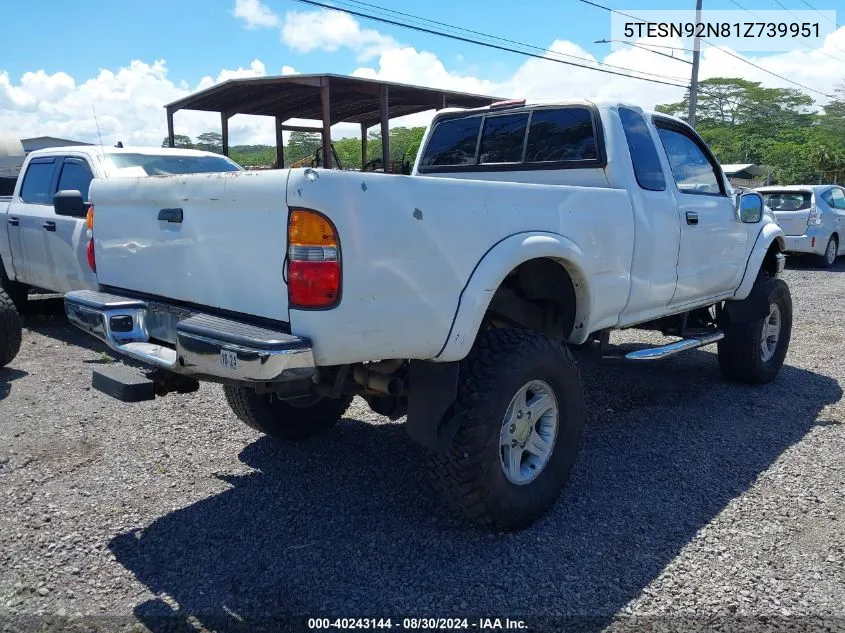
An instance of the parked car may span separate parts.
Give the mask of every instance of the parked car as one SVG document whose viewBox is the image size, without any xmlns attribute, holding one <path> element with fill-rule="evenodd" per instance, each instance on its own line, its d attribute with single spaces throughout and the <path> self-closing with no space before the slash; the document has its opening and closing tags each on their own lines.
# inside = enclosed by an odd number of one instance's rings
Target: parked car
<svg viewBox="0 0 845 633">
<path fill-rule="evenodd" d="M 786 251 L 792 253 L 809 253 L 817 255 L 820 265 L 827 268 L 832 267 L 845 247 L 845 189 L 837 185 L 795 185 L 793 186 L 770 186 L 757 189 L 763 196 L 767 206 L 772 210 L 785 233 Z"/>
<path fill-rule="evenodd" d="M 773 381 L 785 358 L 793 322 L 789 287 L 777 277 L 783 266 L 784 234 L 755 191 L 735 196 L 709 148 L 685 122 L 624 104 L 575 102 L 529 107 L 522 102 L 474 110 L 440 110 L 426 133 L 412 176 L 308 168 L 173 178 L 97 180 L 92 184 L 94 247 L 100 291 L 70 291 L 65 299 L 68 318 L 118 352 L 155 370 L 145 378 L 119 366 L 97 369 L 93 386 L 128 402 L 197 389 L 200 380 L 221 382 L 231 410 L 247 425 L 277 438 L 301 439 L 327 430 L 341 418 L 355 395 L 361 395 L 375 412 L 395 418 L 406 415 L 407 434 L 430 450 L 432 466 L 451 499 L 473 520 L 507 529 L 526 526 L 548 510 L 567 479 L 577 453 L 586 418 L 578 367 L 568 348 L 597 336 L 604 351 L 610 330 L 635 327 L 661 331 L 672 338 L 663 346 L 627 353 L 627 360 L 645 362 L 717 342 L 720 368 L 727 378 L 749 384 Z"/>
<path fill-rule="evenodd" d="M 0 241 L 0 368 L 16 356 L 20 343 L 19 311 L 25 306 L 30 288 L 63 293 L 73 290 L 96 287 L 92 250 L 88 248 L 86 221 L 89 187 L 93 179 L 121 176 L 147 176 L 212 172 L 236 172 L 242 169 L 226 157 L 203 151 L 162 148 L 132 148 L 73 146 L 34 151 L 27 156 L 16 182 L 12 196 L 0 200 L 0 213 L 6 220 Z"/>
</svg>

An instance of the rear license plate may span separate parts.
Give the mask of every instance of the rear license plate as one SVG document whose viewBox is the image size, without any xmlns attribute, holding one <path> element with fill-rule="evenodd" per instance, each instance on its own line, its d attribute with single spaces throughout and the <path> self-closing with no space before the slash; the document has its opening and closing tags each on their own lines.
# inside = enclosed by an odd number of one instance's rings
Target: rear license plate
<svg viewBox="0 0 845 633">
<path fill-rule="evenodd" d="M 238 368 L 238 360 L 237 355 L 235 352 L 227 350 L 220 350 L 220 363 L 223 368 L 234 370 Z"/>
</svg>

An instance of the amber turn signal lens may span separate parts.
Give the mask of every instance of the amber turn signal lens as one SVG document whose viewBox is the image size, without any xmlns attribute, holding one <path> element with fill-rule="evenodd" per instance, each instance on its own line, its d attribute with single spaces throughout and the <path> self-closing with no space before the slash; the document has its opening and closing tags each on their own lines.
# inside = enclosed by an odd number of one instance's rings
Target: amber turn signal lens
<svg viewBox="0 0 845 633">
<path fill-rule="evenodd" d="M 94 209 L 92 205 L 88 210 L 86 216 L 86 226 L 88 230 L 93 230 L 94 224 Z"/>
<path fill-rule="evenodd" d="M 329 221 L 323 216 L 315 212 L 302 210 L 293 210 L 290 215 L 289 234 L 289 244 L 294 245 L 323 246 L 337 246 L 337 239 L 334 229 Z"/>
</svg>

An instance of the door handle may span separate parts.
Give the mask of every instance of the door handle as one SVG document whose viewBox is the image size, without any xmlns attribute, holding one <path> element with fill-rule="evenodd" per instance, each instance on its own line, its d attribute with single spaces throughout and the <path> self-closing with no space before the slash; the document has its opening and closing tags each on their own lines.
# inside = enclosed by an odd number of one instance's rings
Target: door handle
<svg viewBox="0 0 845 633">
<path fill-rule="evenodd" d="M 162 209 L 159 211 L 158 218 L 159 221 L 165 221 L 175 223 L 182 223 L 183 219 L 183 212 L 182 208 L 168 208 L 166 209 Z"/>
<path fill-rule="evenodd" d="M 16 227 L 20 225 L 20 221 L 19 218 L 15 217 L 10 217 L 8 220 L 8 224 Z"/>
<path fill-rule="evenodd" d="M 56 230 L 56 223 L 53 221 L 47 221 L 42 225 L 44 229 L 51 232 L 55 232 Z"/>
<path fill-rule="evenodd" d="M 697 225 L 699 221 L 698 214 L 694 212 L 686 212 L 686 221 L 688 225 Z"/>
</svg>

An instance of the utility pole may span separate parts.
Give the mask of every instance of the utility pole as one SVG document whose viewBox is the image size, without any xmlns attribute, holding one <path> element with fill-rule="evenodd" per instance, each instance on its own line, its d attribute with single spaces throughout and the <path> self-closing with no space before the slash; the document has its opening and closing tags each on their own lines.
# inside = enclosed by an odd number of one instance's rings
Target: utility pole
<svg viewBox="0 0 845 633">
<path fill-rule="evenodd" d="M 700 52 L 700 39 L 698 36 L 698 26 L 701 22 L 702 0 L 696 0 L 696 31 L 694 39 L 692 69 L 689 99 L 688 121 L 691 127 L 695 128 L 696 124 L 696 112 L 698 92 L 698 80 Z"/>
</svg>

